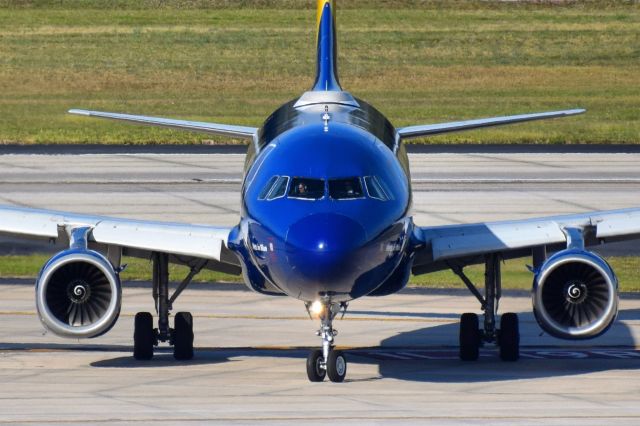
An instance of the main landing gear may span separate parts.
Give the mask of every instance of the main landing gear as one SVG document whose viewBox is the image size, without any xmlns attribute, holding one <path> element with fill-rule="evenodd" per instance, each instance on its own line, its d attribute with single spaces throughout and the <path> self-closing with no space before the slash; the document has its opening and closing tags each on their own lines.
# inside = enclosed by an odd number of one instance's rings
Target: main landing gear
<svg viewBox="0 0 640 426">
<path fill-rule="evenodd" d="M 174 319 L 174 328 L 169 328 L 169 316 L 174 302 L 191 281 L 194 276 L 203 268 L 205 261 L 201 261 L 192 267 L 190 272 L 170 297 L 169 294 L 168 255 L 163 253 L 153 253 L 153 295 L 158 316 L 158 327 L 154 329 L 152 313 L 146 312 L 138 312 L 135 317 L 134 332 L 134 349 L 133 353 L 136 360 L 149 360 L 153 357 L 154 349 L 160 342 L 168 342 L 173 346 L 175 360 L 187 360 L 192 359 L 194 354 L 193 347 L 194 336 L 193 331 L 193 319 L 190 312 L 178 312 Z"/>
<path fill-rule="evenodd" d="M 338 333 L 332 326 L 332 322 L 336 315 L 342 310 L 344 314 L 347 308 L 347 303 L 339 303 L 323 302 L 306 303 L 306 307 L 310 315 L 317 315 L 321 322 L 321 328 L 315 333 L 322 338 L 322 349 L 316 349 L 311 351 L 307 359 L 306 367 L 309 380 L 313 382 L 322 382 L 327 375 L 330 381 L 335 382 L 342 382 L 346 376 L 347 366 L 347 361 L 343 352 L 334 348 L 335 337 Z"/>
<path fill-rule="evenodd" d="M 465 313 L 461 316 L 459 337 L 460 349 L 459 355 L 461 360 L 468 361 L 476 361 L 479 357 L 479 349 L 483 343 L 498 344 L 500 357 L 504 361 L 517 361 L 519 357 L 519 348 L 520 340 L 518 316 L 514 313 L 504 313 L 500 319 L 500 329 L 496 328 L 496 320 L 499 301 L 501 297 L 501 282 L 500 259 L 497 254 L 486 255 L 485 262 L 485 292 L 484 296 L 479 292 L 472 282 L 468 279 L 459 266 L 452 266 L 453 272 L 460 277 L 465 284 L 478 300 L 484 313 L 484 320 L 482 330 L 479 326 L 479 316 L 474 313 Z"/>
</svg>

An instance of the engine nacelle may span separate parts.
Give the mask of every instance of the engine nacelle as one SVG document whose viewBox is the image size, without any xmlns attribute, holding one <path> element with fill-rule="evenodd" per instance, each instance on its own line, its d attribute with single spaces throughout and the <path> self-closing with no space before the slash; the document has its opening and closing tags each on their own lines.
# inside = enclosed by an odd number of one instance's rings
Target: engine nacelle
<svg viewBox="0 0 640 426">
<path fill-rule="evenodd" d="M 41 321 L 47 329 L 60 336 L 75 338 L 87 338 L 96 337 L 108 331 L 115 323 L 119 315 L 121 306 L 121 286 L 119 277 L 108 260 L 98 252 L 84 249 L 70 249 L 59 253 L 49 260 L 42 269 L 36 282 L 36 305 Z"/>
<path fill-rule="evenodd" d="M 587 339 L 596 337 L 606 331 L 616 318 L 618 307 L 618 284 L 617 279 L 611 268 L 604 259 L 593 253 L 578 249 L 568 249 L 557 253 L 548 259 L 536 274 L 533 287 L 533 308 L 536 319 L 542 328 L 553 336 L 566 339 Z"/>
</svg>

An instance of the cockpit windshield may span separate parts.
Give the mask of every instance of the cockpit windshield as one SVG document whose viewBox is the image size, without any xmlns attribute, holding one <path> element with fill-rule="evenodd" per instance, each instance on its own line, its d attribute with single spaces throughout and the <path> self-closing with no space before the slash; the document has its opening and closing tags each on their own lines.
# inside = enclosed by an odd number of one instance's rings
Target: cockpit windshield
<svg viewBox="0 0 640 426">
<path fill-rule="evenodd" d="M 325 181 L 321 179 L 294 177 L 288 194 L 289 198 L 296 198 L 314 200 L 320 199 L 324 197 L 325 189 Z"/>
<path fill-rule="evenodd" d="M 368 195 L 372 198 L 378 200 L 385 201 L 393 199 L 391 193 L 387 187 L 375 176 L 365 176 L 364 180 Z"/>
<path fill-rule="evenodd" d="M 280 176 L 276 175 L 271 177 L 266 183 L 258 195 L 258 200 L 273 200 L 287 196 L 287 198 L 309 200 L 319 200 L 325 197 L 325 179 L 298 177 Z M 331 200 L 350 200 L 368 198 L 384 201 L 395 199 L 386 184 L 378 176 L 366 176 L 361 178 L 356 177 L 328 179 L 328 193 Z"/>
<path fill-rule="evenodd" d="M 350 178 L 333 179 L 329 180 L 329 194 L 331 198 L 335 200 L 350 199 L 363 198 L 363 191 L 360 179 L 356 177 Z"/>
<path fill-rule="evenodd" d="M 259 200 L 272 200 L 283 197 L 285 195 L 289 180 L 289 177 L 285 176 L 272 176 L 269 180 L 260 193 L 258 197 Z"/>
</svg>

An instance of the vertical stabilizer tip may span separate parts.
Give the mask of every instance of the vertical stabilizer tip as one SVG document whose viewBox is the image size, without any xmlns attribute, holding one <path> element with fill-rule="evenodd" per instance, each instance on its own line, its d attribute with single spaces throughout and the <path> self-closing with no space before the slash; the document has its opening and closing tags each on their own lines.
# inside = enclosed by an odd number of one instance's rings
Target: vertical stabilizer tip
<svg viewBox="0 0 640 426">
<path fill-rule="evenodd" d="M 312 90 L 317 91 L 342 91 L 337 75 L 337 43 L 335 23 L 335 0 L 318 0 L 317 21 L 317 64 L 316 79 Z"/>
</svg>

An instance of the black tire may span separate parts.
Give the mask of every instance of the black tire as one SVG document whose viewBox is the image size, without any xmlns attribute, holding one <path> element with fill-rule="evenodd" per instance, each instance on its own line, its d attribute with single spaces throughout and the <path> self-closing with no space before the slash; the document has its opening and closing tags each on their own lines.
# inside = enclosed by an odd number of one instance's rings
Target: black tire
<svg viewBox="0 0 640 426">
<path fill-rule="evenodd" d="M 326 368 L 329 379 L 333 382 L 342 382 L 346 376 L 347 368 L 347 361 L 345 356 L 342 351 L 336 350 L 330 350 L 328 358 Z"/>
<path fill-rule="evenodd" d="M 326 374 L 326 370 L 320 366 L 323 360 L 323 355 L 321 350 L 316 349 L 311 351 L 308 356 L 306 366 L 308 379 L 312 382 L 322 382 L 325 378 Z"/>
<path fill-rule="evenodd" d="M 476 361 L 479 357 L 479 349 L 481 342 L 481 336 L 479 328 L 479 322 L 478 315 L 474 313 L 463 313 L 460 322 L 459 342 L 460 350 L 459 355 L 461 360 L 466 361 Z"/>
<path fill-rule="evenodd" d="M 153 327 L 153 318 L 151 314 L 147 312 L 139 312 L 135 315 L 134 328 L 134 348 L 133 355 L 136 360 L 150 360 L 153 356 L 154 347 L 156 343 L 155 333 Z"/>
<path fill-rule="evenodd" d="M 193 326 L 193 319 L 191 313 L 187 312 L 178 312 L 175 316 L 172 338 L 174 347 L 174 358 L 177 360 L 188 360 L 192 359 L 194 355 L 193 344 L 194 339 Z"/>
<path fill-rule="evenodd" d="M 500 323 L 501 325 L 499 335 L 500 357 L 503 361 L 507 361 L 511 362 L 519 360 L 519 346 L 520 342 L 519 325 L 518 315 L 514 313 L 506 313 L 502 315 Z"/>
</svg>

